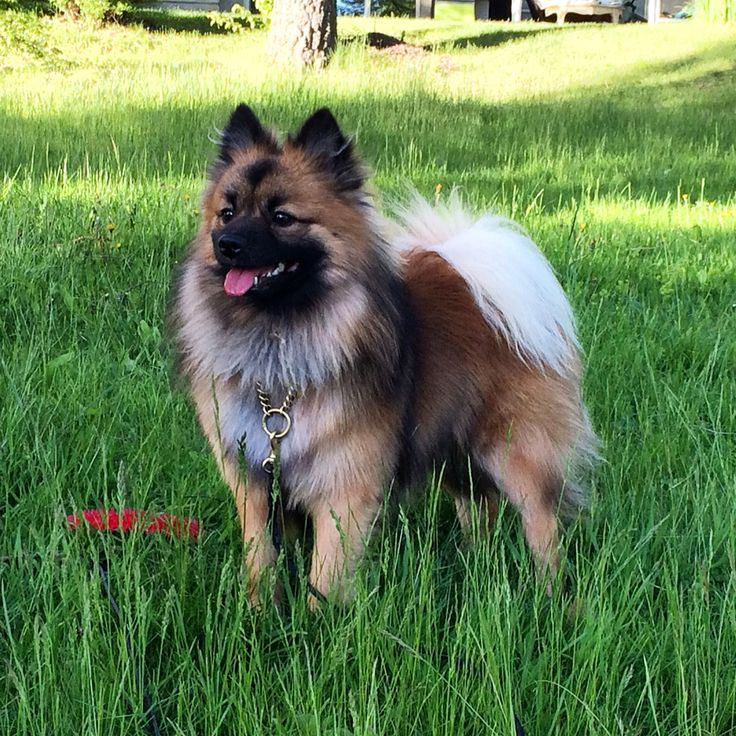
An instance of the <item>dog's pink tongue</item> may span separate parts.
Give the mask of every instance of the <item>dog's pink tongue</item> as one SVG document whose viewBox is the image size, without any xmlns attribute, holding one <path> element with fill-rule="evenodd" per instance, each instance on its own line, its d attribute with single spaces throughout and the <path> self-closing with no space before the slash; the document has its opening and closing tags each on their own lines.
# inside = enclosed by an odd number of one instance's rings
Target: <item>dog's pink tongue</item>
<svg viewBox="0 0 736 736">
<path fill-rule="evenodd" d="M 250 269 L 232 268 L 226 273 L 224 284 L 224 289 L 227 294 L 231 296 L 241 296 L 247 292 L 252 286 L 256 277 L 259 273 L 259 269 Z"/>
</svg>

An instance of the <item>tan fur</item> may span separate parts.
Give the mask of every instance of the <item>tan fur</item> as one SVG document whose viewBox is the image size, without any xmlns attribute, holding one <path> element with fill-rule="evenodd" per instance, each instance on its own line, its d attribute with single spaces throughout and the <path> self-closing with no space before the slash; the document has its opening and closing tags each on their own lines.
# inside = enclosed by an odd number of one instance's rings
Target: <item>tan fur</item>
<svg viewBox="0 0 736 736">
<path fill-rule="evenodd" d="M 278 161 L 277 168 L 269 174 L 253 189 L 240 174 L 243 169 L 266 156 L 269 150 L 260 147 L 237 153 L 237 157 L 224 176 L 208 188 L 202 203 L 202 223 L 197 244 L 198 253 L 206 265 L 216 264 L 211 246 L 210 232 L 217 219 L 217 213 L 226 203 L 224 193 L 230 188 L 236 189 L 250 204 L 254 211 L 262 211 L 269 195 L 282 192 L 289 204 L 289 211 L 298 217 L 307 217 L 316 223 L 303 230 L 321 238 L 331 249 L 335 267 L 332 276 L 336 281 L 342 281 L 346 275 L 354 275 L 364 263 L 370 239 L 367 220 L 355 209 L 353 201 L 326 197 L 325 192 L 328 188 L 327 178 L 306 161 L 302 152 L 287 143 Z M 355 246 L 348 252 L 341 246 L 346 240 Z"/>
<path fill-rule="evenodd" d="M 310 579 L 317 589 L 326 594 L 342 579 L 352 572 L 378 513 L 382 500 L 382 486 L 387 472 L 382 459 L 396 453 L 394 428 L 400 420 L 391 406 L 354 407 L 344 402 L 339 387 L 305 392 L 290 411 L 294 428 L 283 445 L 281 458 L 284 471 L 292 469 L 299 473 L 300 483 L 290 486 L 290 501 L 312 518 L 315 543 Z M 210 443 L 224 479 L 233 494 L 243 531 L 251 599 L 258 601 L 259 581 L 266 569 L 276 561 L 267 528 L 266 485 L 252 472 L 243 480 L 239 468 L 229 457 L 220 424 L 223 410 L 242 393 L 237 381 L 231 380 L 215 381 L 209 386 L 203 381 L 194 382 L 192 393 L 202 428 Z M 250 394 L 256 421 L 260 424 L 260 408 L 256 403 L 254 386 Z M 336 596 L 348 597 L 348 587 L 337 585 Z M 265 458 L 267 449 L 265 445 L 259 452 Z M 254 436 L 259 439 L 257 427 Z"/>
<path fill-rule="evenodd" d="M 348 492 L 342 494 L 331 502 L 317 503 L 312 511 L 315 540 L 310 572 L 310 580 L 317 591 L 326 592 L 342 601 L 351 596 L 350 581 L 356 565 L 362 555 L 364 546 L 368 539 L 380 505 L 379 490 L 374 482 L 363 486 L 352 486 Z M 312 594 L 309 601 L 312 608 L 319 603 Z"/>
<path fill-rule="evenodd" d="M 498 488 L 521 513 L 527 538 L 540 568 L 549 568 L 553 575 L 557 567 L 557 527 L 555 516 L 560 497 L 549 480 L 566 476 L 567 464 L 574 460 L 576 443 L 589 433 L 579 391 L 579 368 L 563 376 L 525 363 L 484 321 L 464 281 L 445 260 L 433 252 L 413 251 L 406 256 L 405 277 L 419 321 L 418 374 L 418 424 L 430 437 L 439 424 L 454 425 L 459 438 L 466 440 L 476 461 L 490 473 Z M 468 498 L 451 489 L 462 526 L 467 527 L 470 514 Z M 466 409 L 477 402 L 481 396 L 480 409 L 474 417 Z M 481 512 L 495 516 L 495 504 Z M 467 419 L 458 422 L 457 416 L 464 411 Z"/>
<path fill-rule="evenodd" d="M 277 406 L 291 385 L 301 392 L 291 411 L 292 429 L 281 445 L 281 475 L 288 488 L 287 510 L 298 510 L 311 518 L 315 538 L 309 579 L 319 592 L 344 599 L 350 596 L 350 580 L 378 514 L 406 446 L 422 461 L 444 467 L 452 447 L 461 448 L 478 472 L 471 498 L 463 480 L 463 461 L 442 482 L 454 501 L 462 528 L 470 528 L 476 501 L 486 530 L 495 522 L 497 492 L 502 492 L 519 511 L 529 545 L 540 570 L 555 574 L 558 562 L 557 510 L 568 499 L 576 500 L 564 480 L 578 459 L 591 451 L 594 439 L 580 395 L 580 365 L 576 357 L 564 371 L 549 370 L 526 361 L 486 322 L 464 279 L 439 254 L 417 248 L 397 258 L 376 230 L 377 217 L 362 190 L 339 191 L 323 165 L 291 141 L 279 146 L 269 140 L 236 150 L 205 191 L 202 204 L 202 222 L 181 273 L 173 313 L 182 362 L 201 425 L 236 504 L 243 531 L 251 597 L 257 598 L 259 581 L 276 556 L 268 535 L 267 484 L 259 465 L 270 449 L 260 426 L 261 409 L 256 396 L 256 381 L 265 381 Z M 295 226 L 297 236 L 317 240 L 328 251 L 326 273 L 330 299 L 307 314 L 285 317 L 261 312 L 246 301 L 233 302 L 213 273 L 217 266 L 210 233 L 222 225 L 219 214 L 234 189 L 248 217 L 266 219 L 268 199 L 278 196 L 290 213 L 306 221 Z M 385 273 L 397 273 L 414 321 L 407 335 L 399 334 L 390 307 L 377 309 L 370 277 L 379 262 Z M 380 361 L 389 366 L 407 347 L 402 341 L 411 342 L 410 382 L 401 388 L 401 370 L 381 388 Z M 266 157 L 274 166 L 252 187 L 244 171 Z M 378 374 L 365 384 L 360 361 L 367 355 Z M 237 459 L 245 453 L 251 464 L 243 476 Z"/>
</svg>

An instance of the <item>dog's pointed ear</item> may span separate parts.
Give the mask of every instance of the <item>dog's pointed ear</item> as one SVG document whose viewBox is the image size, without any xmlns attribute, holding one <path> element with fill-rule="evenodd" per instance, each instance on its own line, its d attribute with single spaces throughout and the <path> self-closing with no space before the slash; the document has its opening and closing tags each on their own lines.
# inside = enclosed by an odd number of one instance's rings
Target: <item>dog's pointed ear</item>
<svg viewBox="0 0 736 736">
<path fill-rule="evenodd" d="M 359 189 L 365 181 L 365 172 L 355 153 L 352 140 L 343 134 L 335 118 L 327 108 L 321 108 L 306 120 L 297 134 L 290 139 L 293 145 L 301 148 L 320 162 L 333 176 L 340 191 L 350 191 Z"/>
<path fill-rule="evenodd" d="M 226 162 L 231 162 L 234 151 L 245 149 L 258 144 L 274 145 L 274 141 L 270 133 L 264 128 L 251 108 L 241 102 L 232 114 L 226 127 L 222 134 L 220 144 L 220 158 Z"/>
</svg>

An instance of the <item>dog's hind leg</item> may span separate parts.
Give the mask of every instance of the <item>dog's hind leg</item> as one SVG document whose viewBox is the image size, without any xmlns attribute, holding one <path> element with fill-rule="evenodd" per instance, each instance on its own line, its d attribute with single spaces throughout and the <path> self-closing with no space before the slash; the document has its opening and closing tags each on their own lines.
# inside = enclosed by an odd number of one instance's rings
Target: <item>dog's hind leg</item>
<svg viewBox="0 0 736 736">
<path fill-rule="evenodd" d="M 483 477 L 476 477 L 471 488 L 467 488 L 449 478 L 443 478 L 441 488 L 453 501 L 457 518 L 463 533 L 467 538 L 472 538 L 474 530 L 480 532 L 481 537 L 489 535 L 492 531 L 498 515 L 498 490 L 490 480 Z"/>
<path fill-rule="evenodd" d="M 478 458 L 491 475 L 499 489 L 520 514 L 527 542 L 533 555 L 538 573 L 547 582 L 547 591 L 551 593 L 551 587 L 559 566 L 558 541 L 557 503 L 561 493 L 563 483 L 558 454 L 554 452 L 550 442 L 539 435 L 535 440 L 515 441 L 498 445 Z"/>
<path fill-rule="evenodd" d="M 466 451 L 456 449 L 449 457 L 442 469 L 440 477 L 440 487 L 453 500 L 457 518 L 463 533 L 467 538 L 472 538 L 475 531 L 480 532 L 481 538 L 490 534 L 496 522 L 498 511 L 498 489 L 486 470 L 473 461 Z"/>
<path fill-rule="evenodd" d="M 453 500 L 458 521 L 464 535 L 471 537 L 476 524 L 482 536 L 490 535 L 496 521 L 498 512 L 497 496 L 493 495 L 485 495 L 478 498 L 472 498 L 466 494 L 456 492 L 445 486 L 444 489 Z"/>
<path fill-rule="evenodd" d="M 479 532 L 482 539 L 492 532 L 498 513 L 498 488 L 486 469 L 478 465 L 467 452 L 457 449 L 452 453 L 443 467 L 440 482 L 441 488 L 452 500 L 455 505 L 455 512 L 463 534 L 467 539 L 474 539 L 474 532 Z"/>
</svg>

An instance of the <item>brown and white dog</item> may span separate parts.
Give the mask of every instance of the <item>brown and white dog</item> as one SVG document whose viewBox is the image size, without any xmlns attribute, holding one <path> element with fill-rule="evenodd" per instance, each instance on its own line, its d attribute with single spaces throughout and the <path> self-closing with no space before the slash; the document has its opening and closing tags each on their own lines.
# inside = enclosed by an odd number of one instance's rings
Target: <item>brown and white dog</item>
<svg viewBox="0 0 736 736">
<path fill-rule="evenodd" d="M 498 491 L 519 511 L 527 539 L 539 568 L 553 575 L 557 567 L 558 509 L 579 507 L 585 495 L 574 479 L 575 468 L 595 455 L 595 437 L 580 396 L 581 366 L 572 310 L 550 266 L 534 244 L 512 224 L 488 215 L 474 222 L 456 202 L 437 210 L 417 197 L 396 226 L 381 219 L 365 190 L 365 171 L 329 110 L 319 110 L 282 143 L 263 127 L 250 108 L 241 104 L 230 117 L 203 197 L 201 224 L 176 281 L 171 313 L 183 373 L 188 381 L 200 423 L 235 500 L 242 527 L 251 595 L 275 555 L 268 529 L 268 478 L 260 465 L 269 452 L 256 386 L 260 382 L 278 405 L 291 388 L 299 394 L 290 412 L 292 428 L 281 444 L 280 477 L 287 511 L 308 515 L 315 535 L 309 581 L 321 594 L 338 598 L 349 596 L 350 578 L 392 483 L 420 488 L 433 468 L 441 473 L 444 488 L 454 500 L 461 526 L 470 526 L 474 502 L 486 519 L 494 517 Z"/>
</svg>

